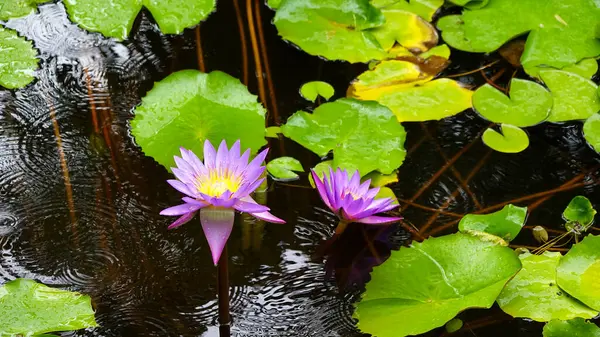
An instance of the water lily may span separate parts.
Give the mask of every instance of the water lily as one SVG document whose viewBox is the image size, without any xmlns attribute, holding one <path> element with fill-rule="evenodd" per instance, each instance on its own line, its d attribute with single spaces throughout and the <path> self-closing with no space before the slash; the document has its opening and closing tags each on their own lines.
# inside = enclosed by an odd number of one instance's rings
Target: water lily
<svg viewBox="0 0 600 337">
<path fill-rule="evenodd" d="M 204 144 L 204 163 L 190 150 L 181 148 L 181 157 L 174 157 L 177 167 L 171 169 L 177 179 L 167 181 L 173 188 L 186 195 L 183 199 L 183 204 L 167 208 L 160 215 L 181 216 L 167 228 L 172 229 L 178 227 L 190 221 L 198 210 L 200 214 L 200 221 L 211 250 L 213 261 L 216 265 L 219 261 L 223 249 L 231 233 L 234 220 L 235 210 L 248 213 L 259 219 L 275 223 L 286 223 L 269 213 L 269 208 L 259 204 L 251 198 L 250 194 L 256 190 L 265 179 L 260 177 L 266 168 L 262 165 L 269 149 L 260 152 L 249 164 L 250 148 L 240 155 L 240 140 L 236 141 L 229 150 L 226 143 L 222 141 L 217 151 L 207 139 Z"/>
<path fill-rule="evenodd" d="M 330 168 L 328 175 L 326 172 L 322 180 L 314 170 L 311 173 L 318 191 L 326 206 L 334 212 L 340 220 L 336 233 L 341 234 L 349 223 L 355 222 L 372 225 L 389 224 L 403 219 L 399 217 L 390 217 L 378 216 L 374 214 L 389 211 L 399 206 L 392 198 L 375 198 L 380 189 L 378 187 L 369 189 L 370 183 L 370 179 L 361 184 L 359 170 L 355 171 L 351 178 L 347 171 L 339 169 L 334 170 Z"/>
</svg>

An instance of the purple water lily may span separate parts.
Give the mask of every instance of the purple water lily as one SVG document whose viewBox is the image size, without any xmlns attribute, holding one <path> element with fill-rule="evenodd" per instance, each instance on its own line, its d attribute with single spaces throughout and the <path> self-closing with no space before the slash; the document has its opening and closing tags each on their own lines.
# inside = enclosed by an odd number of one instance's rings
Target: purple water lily
<svg viewBox="0 0 600 337">
<path fill-rule="evenodd" d="M 204 144 L 204 163 L 190 150 L 181 148 L 181 157 L 174 157 L 177 167 L 171 169 L 177 179 L 166 181 L 173 187 L 187 196 L 182 198 L 183 204 L 171 207 L 159 212 L 163 216 L 181 216 L 167 228 L 172 229 L 180 226 L 191 220 L 197 211 L 200 211 L 200 221 L 211 250 L 213 261 L 216 265 L 219 261 L 223 249 L 231 233 L 234 220 L 234 210 L 248 213 L 259 219 L 275 223 L 285 223 L 285 221 L 276 217 L 269 213 L 270 208 L 258 204 L 249 195 L 258 188 L 264 180 L 261 176 L 265 169 L 261 164 L 265 159 L 268 149 L 260 152 L 249 164 L 250 148 L 240 155 L 240 140 L 236 141 L 229 151 L 226 141 L 222 141 L 217 151 L 207 139 Z"/>
<path fill-rule="evenodd" d="M 370 183 L 370 179 L 361 184 L 358 169 L 351 178 L 346 170 L 337 169 L 336 171 L 330 168 L 329 174 L 325 174 L 322 181 L 315 171 L 311 171 L 316 186 L 321 197 L 324 202 L 340 219 L 340 223 L 336 230 L 336 234 L 341 234 L 346 227 L 348 223 L 356 222 L 373 225 L 386 224 L 392 223 L 403 219 L 398 217 L 389 217 L 377 216 L 375 214 L 391 210 L 399 206 L 392 198 L 375 198 L 380 189 L 379 187 L 369 189 Z"/>
</svg>

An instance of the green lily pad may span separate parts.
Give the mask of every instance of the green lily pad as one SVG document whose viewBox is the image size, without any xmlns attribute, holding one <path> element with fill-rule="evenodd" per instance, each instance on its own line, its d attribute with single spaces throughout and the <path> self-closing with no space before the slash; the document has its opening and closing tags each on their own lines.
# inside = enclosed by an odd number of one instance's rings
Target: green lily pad
<svg viewBox="0 0 600 337">
<path fill-rule="evenodd" d="M 281 132 L 281 130 L 279 126 L 273 126 L 271 127 L 267 127 L 265 130 L 265 137 L 270 138 L 278 138 L 278 136 Z"/>
<path fill-rule="evenodd" d="M 525 317 L 536 321 L 545 322 L 555 319 L 568 320 L 576 317 L 591 318 L 599 313 L 593 310 L 574 299 L 558 287 L 556 280 L 557 276 L 557 267 L 561 259 L 561 254 L 557 252 L 546 252 L 542 255 L 532 255 L 527 253 L 519 255 L 523 265 L 521 270 L 506 286 L 497 299 L 500 308 L 508 314 L 514 317 Z"/>
<path fill-rule="evenodd" d="M 179 154 L 179 147 L 185 147 L 202 157 L 204 140 L 208 139 L 214 144 L 219 144 L 224 138 L 230 147 L 239 138 L 242 149 L 250 148 L 254 154 L 265 144 L 265 109 L 240 81 L 222 72 L 216 71 L 207 74 L 194 70 L 184 70 L 172 74 L 156 84 L 153 89 L 149 91 L 135 111 L 135 116 L 131 123 L 132 133 L 146 155 L 150 156 L 167 168 L 174 166 L 173 156 Z"/>
<path fill-rule="evenodd" d="M 267 5 L 272 9 L 278 9 L 280 5 L 283 0 L 267 0 Z"/>
<path fill-rule="evenodd" d="M 577 63 L 566 67 L 562 68 L 562 70 L 574 73 L 579 75 L 589 80 L 598 70 L 598 63 L 595 59 L 591 58 L 589 59 L 584 59 Z"/>
<path fill-rule="evenodd" d="M 600 274 L 600 236 L 587 235 L 580 243 L 573 245 L 569 251 L 561 260 L 557 268 L 557 281 L 559 286 L 570 295 L 592 308 L 600 312 L 600 286 L 599 282 Z"/>
<path fill-rule="evenodd" d="M 266 166 L 267 170 L 276 180 L 283 181 L 290 181 L 299 179 L 299 175 L 294 172 L 304 172 L 302 165 L 297 159 L 290 157 L 280 157 L 270 161 Z"/>
<path fill-rule="evenodd" d="M 499 237 L 509 242 L 517 236 L 521 230 L 525 222 L 527 215 L 527 207 L 520 207 L 510 204 L 505 206 L 502 210 L 488 214 L 468 214 L 463 217 L 459 224 L 459 229 L 461 232 L 470 231 L 474 231 L 485 232 Z"/>
<path fill-rule="evenodd" d="M 563 213 L 563 218 L 568 221 L 577 222 L 583 226 L 588 226 L 593 222 L 595 214 L 597 213 L 590 201 L 590 200 L 583 196 L 575 196 L 571 201 Z"/>
<path fill-rule="evenodd" d="M 22 335 L 27 336 L 59 331 L 68 331 L 98 326 L 95 320 L 90 297 L 73 292 L 48 287 L 27 279 L 18 279 L 7 283 L 0 287 L 0 336 L 9 336 Z"/>
<path fill-rule="evenodd" d="M 19 36 L 16 31 L 0 27 L 0 85 L 6 88 L 11 89 L 20 88 L 25 86 L 34 80 L 34 72 L 38 67 L 37 53 L 31 42 Z"/>
<path fill-rule="evenodd" d="M 404 144 L 406 137 L 406 133 L 402 125 L 397 122 L 392 112 L 385 107 L 375 102 L 369 102 L 352 99 L 340 99 L 333 102 L 322 104 L 312 114 L 302 111 L 295 112 L 281 128 L 284 135 L 320 156 L 324 157 L 329 151 L 333 150 L 333 166 L 353 170 L 358 170 L 363 174 L 376 170 L 388 175 L 401 165 L 406 155 Z"/>
<path fill-rule="evenodd" d="M 370 186 L 375 187 L 380 187 L 394 183 L 398 181 L 398 171 L 396 170 L 390 174 L 381 174 L 380 172 L 374 171 L 369 173 L 362 178 L 362 181 L 366 181 L 367 179 L 371 179 Z"/>
<path fill-rule="evenodd" d="M 540 72 L 540 76 L 551 92 L 553 97 L 554 103 L 550 116 L 547 120 L 551 122 L 561 122 L 573 120 L 583 120 L 588 118 L 600 110 L 600 98 L 596 92 L 598 87 L 594 82 L 574 73 L 560 70 L 545 70 Z"/>
<path fill-rule="evenodd" d="M 584 136 L 586 140 L 592 147 L 595 151 L 600 152 L 600 114 L 594 114 L 585 121 L 583 128 Z"/>
<path fill-rule="evenodd" d="M 600 8 L 594 0 L 548 0 L 541 6 L 539 0 L 490 0 L 481 5 L 463 10 L 462 15 L 452 15 L 441 18 L 438 22 L 438 27 L 442 32 L 443 40 L 454 48 L 471 52 L 493 52 L 515 37 L 529 32 L 524 51 L 521 57 L 521 63 L 527 72 L 541 65 L 559 68 L 574 64 L 585 58 L 592 58 L 600 55 L 600 43 L 593 28 L 597 26 Z M 459 4 L 466 4 L 464 0 L 455 2 Z"/>
<path fill-rule="evenodd" d="M 489 84 L 486 84 L 477 89 L 473 95 L 472 100 L 474 109 L 485 118 L 495 123 L 502 123 L 509 124 L 520 127 L 526 127 L 535 125 L 544 121 L 550 113 L 553 103 L 552 95 L 542 86 L 534 82 L 520 79 L 512 79 L 510 85 L 510 98 L 500 91 Z"/>
<path fill-rule="evenodd" d="M 382 9 L 387 9 L 402 10 L 413 13 L 418 15 L 428 22 L 432 21 L 433 16 L 442 5 L 443 5 L 444 1 L 442 0 L 372 0 L 371 3 L 376 7 Z"/>
<path fill-rule="evenodd" d="M 293 43 L 309 54 L 321 56 L 331 60 L 345 60 L 351 62 L 367 62 L 371 60 L 385 58 L 386 54 L 369 29 L 385 24 L 385 18 L 380 10 L 371 5 L 369 0 L 285 0 L 280 5 L 276 12 L 274 23 L 279 33 L 282 38 Z"/>
<path fill-rule="evenodd" d="M 397 337 L 420 334 L 443 325 L 465 309 L 476 307 L 490 308 L 508 280 L 520 270 L 521 262 L 510 248 L 500 246 L 491 241 L 482 240 L 469 234 L 458 233 L 450 235 L 428 239 L 420 243 L 414 241 L 410 248 L 404 246 L 398 251 L 393 251 L 390 258 L 383 264 L 374 268 L 362 300 L 357 304 L 355 315 L 358 320 L 358 327 L 363 331 L 379 337 Z"/>
<path fill-rule="evenodd" d="M 329 83 L 321 81 L 314 81 L 303 84 L 300 90 L 301 95 L 306 99 L 313 102 L 317 99 L 317 96 L 320 96 L 328 100 L 334 95 L 335 91 L 333 87 Z"/>
<path fill-rule="evenodd" d="M 38 4 L 45 3 L 51 0 L 4 0 L 0 5 L 0 20 L 6 21 L 12 18 L 16 18 L 28 15 L 30 14 L 37 8 Z"/>
<path fill-rule="evenodd" d="M 134 21 L 143 6 L 149 10 L 163 33 L 168 34 L 179 34 L 185 29 L 196 25 L 206 18 L 216 8 L 216 0 L 113 0 L 109 1 L 87 0 L 64 0 L 65 5 L 70 18 L 84 28 L 91 31 L 99 32 L 106 36 L 122 40 L 128 37 Z"/>
<path fill-rule="evenodd" d="M 429 22 L 415 14 L 400 8 L 396 8 L 392 6 L 386 8 L 382 9 L 386 21 L 385 25 L 372 29 L 372 33 L 384 50 L 389 50 L 397 43 L 403 47 L 413 52 L 418 53 L 424 52 L 438 44 L 438 35 L 436 29 Z"/>
<path fill-rule="evenodd" d="M 497 151 L 507 153 L 516 153 L 524 151 L 529 145 L 529 139 L 527 133 L 520 128 L 509 124 L 501 124 L 501 133 L 489 127 L 483 134 L 482 137 L 483 142 L 489 147 Z"/>
<path fill-rule="evenodd" d="M 600 337 L 600 328 L 596 324 L 589 322 L 582 318 L 576 318 L 569 320 L 552 320 L 545 325 L 543 329 L 543 337 Z"/>
</svg>

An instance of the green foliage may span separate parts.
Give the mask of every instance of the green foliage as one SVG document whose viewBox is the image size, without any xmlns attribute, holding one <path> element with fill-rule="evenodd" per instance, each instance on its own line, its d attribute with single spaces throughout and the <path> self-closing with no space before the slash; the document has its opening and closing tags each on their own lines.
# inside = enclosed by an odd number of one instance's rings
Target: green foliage
<svg viewBox="0 0 600 337">
<path fill-rule="evenodd" d="M 0 27 L 0 86 L 10 89 L 23 87 L 33 81 L 34 77 L 34 72 L 38 67 L 38 63 L 37 54 L 31 42 L 17 35 L 17 31 L 6 29 Z"/>
<path fill-rule="evenodd" d="M 543 329 L 543 337 L 600 337 L 600 328 L 596 324 L 589 322 L 582 318 L 577 318 L 565 321 L 561 320 L 552 320 L 545 325 Z"/>
<path fill-rule="evenodd" d="M 394 6 L 390 6 L 381 9 L 386 21 L 384 25 L 373 29 L 372 32 L 375 37 L 381 46 L 386 51 L 390 49 L 397 43 L 406 49 L 416 52 L 422 52 L 426 51 L 431 47 L 437 45 L 438 41 L 438 34 L 434 27 L 428 22 L 422 18 L 400 7 Z"/>
<path fill-rule="evenodd" d="M 122 40 L 128 37 L 134 21 L 143 5 L 149 10 L 164 34 L 179 34 L 186 28 L 192 27 L 207 17 L 215 8 L 217 0 L 108 0 L 104 1 L 90 0 L 64 0 L 68 14 L 72 20 L 88 30 L 102 33 L 106 36 Z"/>
<path fill-rule="evenodd" d="M 21 335 L 28 336 L 42 334 L 48 332 L 76 330 L 96 326 L 90 297 L 73 292 L 48 287 L 27 279 L 18 279 L 7 283 L 0 287 L 0 336 L 10 336 Z"/>
<path fill-rule="evenodd" d="M 443 325 L 463 310 L 474 307 L 490 307 L 506 283 L 521 267 L 520 261 L 511 249 L 498 245 L 493 240 L 484 240 L 468 234 L 458 233 L 436 238 L 431 238 L 420 243 L 414 241 L 410 248 L 404 247 L 392 253 L 391 257 L 381 266 L 375 267 L 363 298 L 357 305 L 355 315 L 358 319 L 358 327 L 363 331 L 381 337 L 396 337 L 419 334 Z M 397 324 L 403 321 L 407 324 Z"/>
<path fill-rule="evenodd" d="M 552 93 L 554 103 L 548 121 L 553 122 L 561 122 L 573 120 L 583 120 L 588 118 L 600 110 L 600 98 L 597 94 L 597 85 L 593 82 L 577 74 L 565 71 L 557 70 L 545 70 L 540 72 L 541 78 Z"/>
<path fill-rule="evenodd" d="M 37 8 L 38 4 L 45 3 L 51 0 L 3 0 L 0 4 L 0 20 L 6 21 L 12 18 L 16 18 L 28 15 L 30 14 Z"/>
<path fill-rule="evenodd" d="M 402 10 L 413 13 L 417 14 L 425 20 L 430 22 L 437 11 L 443 4 L 445 2 L 442 0 L 372 0 L 371 2 L 375 7 L 388 9 L 392 10 Z"/>
<path fill-rule="evenodd" d="M 391 111 L 375 102 L 368 102 L 351 99 L 340 99 L 333 102 L 322 104 L 312 114 L 302 111 L 295 112 L 281 128 L 284 135 L 320 156 L 324 157 L 329 151 L 333 150 L 333 167 L 339 167 L 353 171 L 358 169 L 363 175 L 372 171 L 377 170 L 385 174 L 389 174 L 401 165 L 405 157 L 406 153 L 404 146 L 406 135 L 404 128 L 398 123 Z"/>
<path fill-rule="evenodd" d="M 313 81 L 305 83 L 301 86 L 300 92 L 302 96 L 306 99 L 310 101 L 315 102 L 318 95 L 328 100 L 333 96 L 335 92 L 333 87 L 329 83 L 321 81 Z"/>
<path fill-rule="evenodd" d="M 322 162 L 321 162 L 311 169 L 311 171 L 314 171 L 322 180 L 324 176 L 324 174 L 329 172 L 330 168 L 332 168 L 333 161 L 331 160 L 327 160 Z M 310 185 L 314 188 L 316 187 L 313 179 L 312 174 L 309 174 L 309 181 Z"/>
<path fill-rule="evenodd" d="M 367 179 L 371 179 L 370 186 L 375 187 L 380 187 L 394 183 L 398 181 L 398 171 L 396 170 L 390 174 L 381 174 L 380 172 L 374 171 L 368 174 L 363 177 L 362 181 L 366 181 Z"/>
<path fill-rule="evenodd" d="M 478 214 L 468 214 L 462 218 L 459 224 L 459 229 L 461 232 L 474 231 L 485 232 L 499 237 L 509 242 L 515 238 L 521 230 L 525 222 L 527 214 L 527 207 L 520 207 L 509 204 L 505 206 L 502 210 L 493 213 L 480 215 Z"/>
<path fill-rule="evenodd" d="M 571 222 L 577 222 L 583 226 L 587 226 L 592 223 L 597 212 L 593 207 L 589 199 L 583 196 L 575 196 L 571 201 L 563 213 L 564 219 Z"/>
<path fill-rule="evenodd" d="M 489 147 L 497 151 L 507 153 L 516 153 L 524 151 L 529 145 L 529 139 L 527 133 L 519 127 L 508 124 L 501 124 L 501 133 L 491 128 L 486 129 L 482 136 L 483 142 Z"/>
<path fill-rule="evenodd" d="M 289 181 L 299 179 L 299 175 L 294 172 L 304 172 L 302 165 L 297 159 L 290 157 L 280 157 L 270 161 L 266 166 L 268 171 L 276 180 L 285 181 Z"/>
<path fill-rule="evenodd" d="M 273 126 L 271 127 L 267 127 L 265 130 L 265 137 L 270 138 L 278 138 L 278 136 L 281 132 L 281 130 L 279 126 Z"/>
<path fill-rule="evenodd" d="M 236 79 L 222 72 L 216 71 L 207 74 L 194 70 L 184 70 L 172 74 L 156 84 L 153 89 L 149 91 L 135 111 L 135 118 L 131 121 L 132 133 L 146 155 L 150 156 L 167 168 L 174 166 L 173 156 L 179 154 L 179 148 L 184 147 L 202 157 L 204 140 L 208 139 L 214 144 L 219 144 L 224 138 L 230 147 L 239 138 L 243 149 L 250 148 L 254 154 L 265 144 L 265 110 L 257 100 L 255 95 L 250 94 L 245 86 Z"/>
<path fill-rule="evenodd" d="M 586 140 L 592 147 L 595 151 L 600 152 L 600 113 L 597 113 L 588 118 L 585 122 L 583 128 L 584 136 Z"/>
</svg>

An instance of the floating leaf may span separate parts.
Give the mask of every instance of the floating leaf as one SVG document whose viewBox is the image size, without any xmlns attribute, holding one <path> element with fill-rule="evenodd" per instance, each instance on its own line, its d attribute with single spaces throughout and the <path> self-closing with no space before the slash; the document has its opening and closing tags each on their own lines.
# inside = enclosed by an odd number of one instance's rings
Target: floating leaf
<svg viewBox="0 0 600 337">
<path fill-rule="evenodd" d="M 279 8 L 280 5 L 283 0 L 267 0 L 267 4 L 271 9 L 275 9 Z"/>
<path fill-rule="evenodd" d="M 600 55 L 600 45 L 593 27 L 597 26 L 600 8 L 594 0 L 547 0 L 542 7 L 538 0 L 491 0 L 474 7 L 466 5 L 472 9 L 465 9 L 461 15 L 452 15 L 441 18 L 438 22 L 438 28 L 442 30 L 443 40 L 451 46 L 461 50 L 473 52 L 493 52 L 515 37 L 529 33 L 521 61 L 524 69 L 534 75 L 536 67 L 541 65 L 559 68 L 574 64 L 585 58 L 592 58 Z M 455 3 L 466 4 L 465 0 L 455 1 Z"/>
<path fill-rule="evenodd" d="M 527 214 L 527 207 L 520 207 L 511 204 L 504 206 L 503 210 L 488 214 L 468 214 L 463 217 L 459 224 L 459 231 L 474 231 L 485 232 L 499 237 L 509 242 L 515 238 L 521 230 L 525 222 Z"/>
<path fill-rule="evenodd" d="M 185 29 L 196 25 L 207 17 L 215 8 L 217 0 L 113 0 L 109 1 L 87 0 L 64 0 L 65 5 L 70 18 L 87 30 L 99 32 L 109 37 L 113 37 L 121 40 L 127 38 L 134 22 L 143 5 L 149 10 L 164 34 L 179 34 Z"/>
<path fill-rule="evenodd" d="M 570 295 L 592 308 L 600 312 L 600 236 L 587 235 L 580 243 L 573 245 L 569 251 L 561 260 L 557 268 L 557 281 L 559 286 Z"/>
<path fill-rule="evenodd" d="M 76 330 L 96 326 L 90 297 L 73 292 L 48 287 L 27 279 L 18 279 L 7 283 L 0 287 L 0 336 L 31 335 L 43 334 L 47 332 Z"/>
<path fill-rule="evenodd" d="M 357 305 L 355 315 L 358 319 L 358 327 L 363 331 L 379 337 L 396 337 L 419 334 L 443 325 L 465 309 L 475 307 L 490 308 L 506 283 L 521 267 L 519 260 L 512 250 L 489 241 L 482 240 L 469 234 L 458 233 L 413 243 L 411 247 L 403 247 L 398 251 L 393 251 L 391 257 L 379 267 L 375 267 L 362 299 Z"/>
<path fill-rule="evenodd" d="M 16 18 L 28 15 L 32 13 L 36 9 L 38 4 L 45 3 L 51 0 L 3 0 L 0 4 L 0 20 L 6 21 L 12 18 Z"/>
<path fill-rule="evenodd" d="M 387 9 L 402 10 L 413 13 L 418 15 L 428 22 L 432 21 L 433 16 L 442 5 L 443 5 L 444 1 L 442 0 L 372 0 L 371 3 L 376 7 L 383 9 Z"/>
<path fill-rule="evenodd" d="M 405 157 L 406 153 L 404 146 L 406 135 L 404 128 L 396 120 L 391 111 L 375 102 L 367 102 L 351 99 L 340 99 L 333 102 L 322 104 L 312 114 L 302 111 L 296 112 L 281 128 L 284 135 L 320 156 L 324 157 L 329 151 L 333 150 L 333 166 L 347 169 L 352 171 L 357 169 L 363 174 L 376 170 L 387 175 L 401 165 Z"/>
<path fill-rule="evenodd" d="M 596 152 L 600 152 L 600 112 L 599 114 L 595 114 L 588 118 L 585 122 L 583 128 L 584 135 L 586 140 L 592 147 Z"/>
<path fill-rule="evenodd" d="M 576 318 L 569 320 L 552 320 L 545 325 L 543 329 L 543 337 L 600 337 L 600 328 L 596 324 L 589 322 L 582 318 Z"/>
<path fill-rule="evenodd" d="M 598 70 L 598 63 L 595 59 L 591 58 L 589 59 L 584 59 L 577 63 L 563 68 L 561 69 L 565 71 L 574 73 L 579 75 L 589 80 Z"/>
<path fill-rule="evenodd" d="M 208 139 L 214 144 L 219 144 L 224 138 L 230 146 L 239 138 L 243 149 L 250 148 L 254 154 L 265 144 L 265 109 L 257 101 L 255 95 L 250 94 L 245 86 L 236 79 L 222 72 L 216 71 L 207 74 L 194 70 L 184 70 L 172 74 L 156 84 L 142 100 L 142 104 L 135 109 L 135 118 L 131 121 L 132 132 L 137 142 L 145 153 L 167 168 L 174 166 L 173 156 L 179 154 L 179 147 L 185 147 L 202 157 L 204 140 Z"/>
<path fill-rule="evenodd" d="M 595 214 L 597 213 L 590 201 L 590 200 L 583 196 L 577 196 L 572 199 L 567 207 L 563 213 L 563 218 L 568 221 L 577 222 L 583 226 L 588 226 L 593 222 Z"/>
<path fill-rule="evenodd" d="M 331 60 L 345 60 L 351 62 L 367 62 L 371 60 L 384 58 L 386 54 L 369 29 L 385 24 L 385 18 L 380 10 L 371 5 L 369 0 L 284 0 L 276 12 L 274 23 L 279 33 L 282 38 L 295 44 L 309 54 L 322 56 Z"/>
<path fill-rule="evenodd" d="M 483 133 L 482 138 L 483 142 L 489 147 L 497 151 L 507 153 L 517 153 L 526 149 L 529 145 L 529 139 L 526 132 L 520 128 L 509 124 L 501 124 L 501 133 L 498 132 L 491 128 L 489 128 Z"/>
<path fill-rule="evenodd" d="M 550 113 L 553 104 L 552 95 L 542 86 L 534 82 L 520 79 L 513 79 L 510 83 L 510 98 L 500 91 L 489 84 L 486 84 L 477 89 L 473 95 L 472 100 L 474 109 L 485 118 L 495 123 L 502 123 L 509 124 L 520 127 L 526 127 L 535 125 L 544 121 Z"/>
<path fill-rule="evenodd" d="M 545 70 L 540 72 L 540 76 L 552 93 L 554 104 L 551 112 L 548 121 L 553 122 L 560 122 L 574 120 L 583 120 L 588 118 L 600 110 L 600 98 L 597 94 L 597 85 L 593 82 L 576 74 L 570 72 L 559 70 Z"/>
<path fill-rule="evenodd" d="M 281 130 L 279 126 L 273 126 L 271 127 L 267 127 L 265 130 L 265 137 L 270 138 L 278 138 L 278 136 L 281 132 Z"/>
<path fill-rule="evenodd" d="M 395 6 L 392 6 L 381 9 L 386 21 L 385 25 L 373 29 L 372 33 L 379 42 L 379 43 L 384 50 L 389 50 L 397 43 L 403 47 L 413 52 L 418 53 L 424 52 L 438 44 L 438 35 L 436 29 L 429 22 L 415 14 Z M 403 4 L 403 1 L 398 2 Z"/>
<path fill-rule="evenodd" d="M 270 161 L 266 166 L 268 171 L 276 180 L 285 181 L 289 181 L 299 179 L 299 175 L 294 172 L 304 172 L 302 165 L 297 159 L 290 157 L 280 157 Z"/>
<path fill-rule="evenodd" d="M 498 298 L 497 301 L 502 310 L 514 317 L 523 317 L 542 322 L 558 319 L 567 320 L 577 317 L 592 318 L 598 313 L 569 296 L 557 286 L 556 281 L 557 274 L 556 270 L 562 255 L 557 252 L 546 252 L 542 255 L 523 254 L 519 255 L 523 265 L 521 270 L 506 286 Z"/>
<path fill-rule="evenodd" d="M 313 102 L 317 99 L 317 96 L 320 96 L 328 100 L 333 96 L 335 92 L 333 87 L 329 83 L 321 81 L 314 81 L 303 84 L 300 90 L 301 95 L 306 99 Z"/>
<path fill-rule="evenodd" d="M 34 72 L 38 67 L 37 53 L 33 47 L 32 43 L 17 35 L 17 31 L 6 29 L 0 27 L 0 85 L 6 88 L 11 89 L 23 87 L 33 81 L 34 77 Z"/>
<path fill-rule="evenodd" d="M 380 187 L 391 184 L 392 183 L 398 182 L 398 174 L 397 170 L 389 174 L 381 174 L 380 172 L 374 171 L 368 174 L 363 177 L 362 181 L 366 181 L 367 179 L 371 179 L 371 181 L 370 186 L 375 187 Z"/>
</svg>

